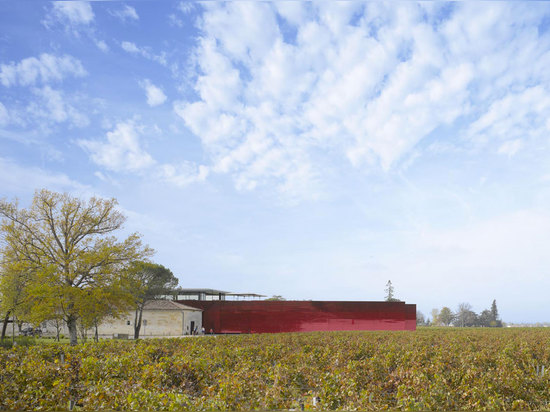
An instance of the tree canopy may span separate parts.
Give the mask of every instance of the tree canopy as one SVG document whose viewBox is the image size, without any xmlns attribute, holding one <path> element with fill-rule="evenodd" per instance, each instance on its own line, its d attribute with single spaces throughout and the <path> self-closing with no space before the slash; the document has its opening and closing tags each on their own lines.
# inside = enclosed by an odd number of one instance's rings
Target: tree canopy
<svg viewBox="0 0 550 412">
<path fill-rule="evenodd" d="M 95 308 L 104 315 L 115 312 L 120 302 L 126 301 L 129 292 L 121 284 L 122 274 L 133 261 L 145 259 L 153 254 L 153 250 L 142 244 L 140 235 L 134 232 L 121 242 L 111 234 L 121 228 L 126 218 L 116 207 L 116 199 L 107 200 L 95 197 L 85 200 L 65 194 L 42 190 L 36 192 L 29 208 L 20 208 L 17 201 L 0 200 L 0 231 L 2 238 L 2 273 L 18 273 L 30 276 L 27 301 L 43 311 L 42 317 L 46 318 L 53 313 L 61 313 L 69 331 L 71 344 L 77 344 L 77 334 L 76 321 L 90 315 L 91 300 L 109 302 L 108 307 Z M 101 298 L 101 294 L 110 294 L 108 300 Z"/>
<path fill-rule="evenodd" d="M 178 285 L 178 280 L 171 271 L 162 265 L 143 261 L 137 261 L 132 263 L 128 269 L 128 277 L 133 285 L 135 304 L 134 339 L 139 338 L 140 329 L 141 329 L 143 308 L 146 301 L 166 295 L 170 294 Z"/>
</svg>

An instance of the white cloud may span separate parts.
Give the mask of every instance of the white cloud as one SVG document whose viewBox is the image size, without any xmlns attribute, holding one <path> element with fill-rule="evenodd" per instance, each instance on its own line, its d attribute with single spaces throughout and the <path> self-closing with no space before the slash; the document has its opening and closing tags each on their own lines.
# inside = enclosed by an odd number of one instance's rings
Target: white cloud
<svg viewBox="0 0 550 412">
<path fill-rule="evenodd" d="M 152 107 L 160 105 L 164 103 L 167 98 L 163 91 L 158 87 L 154 85 L 147 79 L 139 83 L 141 87 L 145 90 L 147 98 L 147 104 Z"/>
<path fill-rule="evenodd" d="M 504 140 L 514 139 L 515 143 L 511 146 L 505 144 L 505 154 L 510 155 L 510 149 L 516 148 L 513 154 L 521 147 L 523 140 L 545 138 L 550 131 L 548 120 L 550 116 L 550 94 L 544 86 L 533 86 L 519 92 L 511 92 L 500 98 L 493 100 L 484 114 L 471 124 L 468 131 L 470 138 L 478 142 L 485 143 L 493 139 Z"/>
<path fill-rule="evenodd" d="M 16 85 L 21 85 L 26 86 L 38 83 L 48 83 L 54 81 L 62 81 L 66 76 L 82 77 L 87 74 L 79 60 L 69 55 L 59 56 L 43 53 L 38 58 L 34 57 L 26 58 L 17 63 L 13 62 L 0 65 L 0 81 L 2 85 L 8 87 Z"/>
<path fill-rule="evenodd" d="M 176 9 L 179 13 L 173 13 L 169 14 L 168 18 L 169 23 L 173 26 L 180 27 L 184 27 L 184 20 L 180 17 L 180 12 L 185 15 L 189 14 L 195 9 L 195 5 L 191 2 L 183 1 L 177 5 Z"/>
<path fill-rule="evenodd" d="M 69 122 L 74 125 L 79 127 L 83 127 L 89 125 L 89 119 L 85 114 L 81 113 L 68 102 L 63 92 L 53 89 L 49 86 L 38 89 L 34 89 L 33 93 L 39 98 L 28 106 L 27 111 L 33 118 L 42 118 L 41 122 L 46 121 L 46 123 L 52 122 L 56 123 Z"/>
<path fill-rule="evenodd" d="M 141 137 L 146 129 L 143 125 L 138 124 L 136 120 L 128 120 L 116 124 L 112 130 L 106 133 L 106 139 L 96 140 L 79 140 L 78 144 L 89 153 L 92 161 L 110 171 L 143 174 L 147 171 L 147 176 L 156 181 L 165 182 L 178 187 L 183 187 L 193 183 L 205 181 L 209 174 L 209 168 L 204 165 L 197 165 L 188 161 L 172 164 L 168 163 L 160 164 L 144 149 Z M 100 171 L 96 171 L 95 176 L 102 180 L 115 185 L 119 184 L 113 177 Z"/>
<path fill-rule="evenodd" d="M 537 136 L 546 131 L 549 94 L 541 84 L 549 84 L 550 38 L 531 29 L 542 21 L 546 5 L 532 11 L 512 3 L 454 4 L 451 8 L 435 5 L 404 3 L 395 4 L 346 2 L 284 3 L 229 2 L 204 4 L 204 12 L 199 21 L 201 34 L 194 56 L 198 73 L 193 84 L 199 99 L 176 101 L 173 108 L 191 131 L 199 137 L 212 162 L 211 171 L 232 174 L 238 187 L 244 189 L 275 183 L 284 192 L 290 187 L 313 188 L 327 166 L 317 162 L 327 150 L 347 158 L 355 167 L 390 171 L 402 162 L 411 163 L 418 154 L 415 148 L 422 140 L 441 129 L 463 124 L 473 118 L 474 123 L 466 132 L 467 136 L 485 134 L 487 140 L 500 139 L 498 123 L 513 126 L 512 133 L 506 133 L 506 140 Z M 277 20 L 277 14 L 296 30 L 293 34 L 283 34 Z M 536 122 L 528 123 L 534 115 Z M 522 128 L 523 136 L 516 134 Z"/>
<path fill-rule="evenodd" d="M 186 1 L 182 1 L 178 4 L 177 9 L 180 11 L 185 14 L 187 14 L 194 10 L 194 4 L 191 2 Z"/>
<path fill-rule="evenodd" d="M 118 123 L 112 131 L 107 132 L 106 136 L 106 140 L 78 140 L 79 145 L 90 152 L 92 160 L 99 165 L 113 171 L 118 171 L 138 172 L 152 166 L 155 162 L 153 158 L 141 147 L 140 136 L 142 133 L 142 127 L 132 120 Z"/>
<path fill-rule="evenodd" d="M 184 162 L 177 165 L 166 164 L 161 166 L 159 170 L 159 177 L 163 180 L 180 187 L 186 186 L 192 183 L 204 181 L 207 178 L 209 171 L 207 167 L 203 165 L 198 166 L 190 162 Z"/>
<path fill-rule="evenodd" d="M 136 21 L 139 20 L 139 16 L 136 11 L 135 8 L 128 5 L 125 5 L 123 9 L 113 10 L 110 11 L 110 14 L 116 17 L 122 21 L 123 22 L 130 20 Z"/>
<path fill-rule="evenodd" d="M 132 42 L 124 41 L 121 44 L 122 49 L 130 53 L 139 53 L 139 48 Z"/>
<path fill-rule="evenodd" d="M 129 53 L 139 55 L 149 60 L 154 61 L 166 67 L 168 64 L 165 53 L 163 52 L 159 54 L 154 54 L 149 48 L 145 47 L 138 47 L 135 43 L 127 41 L 123 41 L 121 44 L 122 49 Z"/>
<path fill-rule="evenodd" d="M 57 23 L 64 25 L 67 30 L 70 26 L 74 31 L 77 26 L 88 26 L 94 21 L 94 14 L 90 3 L 83 1 L 53 1 L 51 10 L 43 21 L 47 28 Z"/>
<path fill-rule="evenodd" d="M 101 40 L 96 40 L 96 45 L 101 51 L 105 52 L 109 51 L 109 47 L 105 41 Z"/>
</svg>

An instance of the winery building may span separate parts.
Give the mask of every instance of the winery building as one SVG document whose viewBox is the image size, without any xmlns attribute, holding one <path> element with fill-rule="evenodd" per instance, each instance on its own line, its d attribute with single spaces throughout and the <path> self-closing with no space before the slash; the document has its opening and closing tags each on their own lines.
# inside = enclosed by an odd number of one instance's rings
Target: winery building
<svg viewBox="0 0 550 412">
<path fill-rule="evenodd" d="M 250 293 L 233 293 L 211 289 L 181 289 L 174 298 L 180 304 L 202 310 L 202 324 L 207 332 L 220 333 L 268 333 L 324 331 L 383 330 L 416 330 L 416 305 L 403 302 L 355 301 L 283 301 L 259 300 L 264 296 Z"/>
</svg>

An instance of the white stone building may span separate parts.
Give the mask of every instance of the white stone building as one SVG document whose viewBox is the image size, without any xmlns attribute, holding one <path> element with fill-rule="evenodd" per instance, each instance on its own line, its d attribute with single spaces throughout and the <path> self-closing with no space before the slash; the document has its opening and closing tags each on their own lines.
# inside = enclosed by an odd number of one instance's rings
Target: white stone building
<svg viewBox="0 0 550 412">
<path fill-rule="evenodd" d="M 142 318 L 142 325 L 140 331 L 140 337 L 153 337 L 190 335 L 195 331 L 200 333 L 202 326 L 202 310 L 171 301 L 167 300 L 152 300 L 145 303 Z M 125 316 L 115 319 L 105 320 L 98 328 L 98 333 L 100 337 L 111 337 L 116 334 L 126 334 L 130 337 L 134 337 L 134 330 L 135 312 L 131 311 Z"/>
<path fill-rule="evenodd" d="M 145 303 L 142 318 L 142 325 L 140 331 L 140 337 L 171 337 L 189 335 L 193 334 L 193 331 L 200 333 L 202 328 L 202 310 L 188 306 L 169 300 L 152 300 Z M 107 319 L 98 326 L 98 334 L 100 338 L 111 338 L 115 336 L 133 338 L 134 334 L 135 311 L 130 311 L 126 314 L 116 319 Z M 48 336 L 55 336 L 56 332 L 55 325 L 51 322 L 45 322 L 42 326 L 43 335 Z M 60 331 L 64 336 L 68 336 L 68 331 L 66 325 L 63 325 Z M 88 338 L 93 338 L 95 330 L 91 329 L 87 331 Z"/>
</svg>

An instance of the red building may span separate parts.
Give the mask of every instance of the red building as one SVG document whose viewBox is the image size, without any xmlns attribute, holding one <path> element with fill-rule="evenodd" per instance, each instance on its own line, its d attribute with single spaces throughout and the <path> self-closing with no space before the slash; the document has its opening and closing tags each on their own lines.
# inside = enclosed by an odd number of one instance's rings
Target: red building
<svg viewBox="0 0 550 412">
<path fill-rule="evenodd" d="M 198 308 L 203 310 L 202 325 L 208 333 L 212 329 L 214 333 L 267 333 L 290 332 L 325 331 L 378 330 L 416 330 L 416 305 L 403 302 L 327 301 L 271 301 L 267 300 L 233 301 L 224 300 L 226 295 L 243 296 L 260 296 L 249 294 L 230 294 L 226 292 L 214 291 L 215 300 L 203 300 L 177 299 L 179 303 Z M 203 299 L 209 295 L 202 294 Z"/>
</svg>

